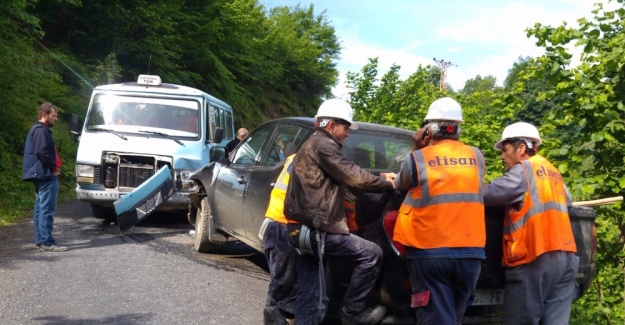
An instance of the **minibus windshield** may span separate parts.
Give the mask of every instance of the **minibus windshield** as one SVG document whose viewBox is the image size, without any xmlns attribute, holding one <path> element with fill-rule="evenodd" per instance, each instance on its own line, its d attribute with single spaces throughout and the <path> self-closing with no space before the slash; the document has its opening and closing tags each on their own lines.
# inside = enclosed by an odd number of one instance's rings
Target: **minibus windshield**
<svg viewBox="0 0 625 325">
<path fill-rule="evenodd" d="M 118 132 L 137 133 L 141 130 L 159 130 L 172 136 L 187 137 L 197 137 L 199 133 L 199 111 L 200 105 L 199 101 L 191 99 L 149 98 L 110 94 L 102 94 L 95 95 L 92 106 L 87 119 L 87 130 L 97 130 L 103 128 L 112 129 Z"/>
</svg>

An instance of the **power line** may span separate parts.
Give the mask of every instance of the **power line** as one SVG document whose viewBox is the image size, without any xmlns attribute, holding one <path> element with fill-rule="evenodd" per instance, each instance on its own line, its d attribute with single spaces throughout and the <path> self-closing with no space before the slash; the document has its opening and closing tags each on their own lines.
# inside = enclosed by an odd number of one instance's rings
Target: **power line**
<svg viewBox="0 0 625 325">
<path fill-rule="evenodd" d="M 434 58 L 433 59 L 441 69 L 440 70 L 440 74 L 439 89 L 442 93 L 446 88 L 446 84 L 447 68 L 451 66 L 458 66 L 449 61 L 445 61 L 442 59 L 436 60 L 438 59 Z"/>
</svg>

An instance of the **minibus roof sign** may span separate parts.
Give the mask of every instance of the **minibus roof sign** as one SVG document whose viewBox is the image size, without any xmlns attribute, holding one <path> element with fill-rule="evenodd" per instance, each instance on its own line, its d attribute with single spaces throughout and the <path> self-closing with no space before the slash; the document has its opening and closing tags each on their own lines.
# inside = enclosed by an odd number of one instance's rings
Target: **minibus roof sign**
<svg viewBox="0 0 625 325">
<path fill-rule="evenodd" d="M 160 76 L 154 75 L 139 75 L 138 80 L 137 78 L 137 83 L 141 85 L 156 86 L 162 85 L 161 84 L 161 80 Z"/>
</svg>

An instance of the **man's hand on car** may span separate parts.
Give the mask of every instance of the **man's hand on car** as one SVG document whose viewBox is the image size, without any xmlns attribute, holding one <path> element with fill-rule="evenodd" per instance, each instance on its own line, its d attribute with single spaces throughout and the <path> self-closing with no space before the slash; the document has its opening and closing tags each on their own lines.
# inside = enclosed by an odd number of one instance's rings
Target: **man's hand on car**
<svg viewBox="0 0 625 325">
<path fill-rule="evenodd" d="M 397 189 L 395 183 L 396 175 L 397 177 L 396 173 L 390 172 L 392 173 L 380 173 L 380 177 L 384 178 L 385 180 L 393 185 L 393 190 Z"/>
<path fill-rule="evenodd" d="M 396 173 L 390 172 L 392 173 L 380 173 L 380 175 L 381 177 L 385 178 L 386 181 L 394 181 L 396 178 Z"/>
</svg>

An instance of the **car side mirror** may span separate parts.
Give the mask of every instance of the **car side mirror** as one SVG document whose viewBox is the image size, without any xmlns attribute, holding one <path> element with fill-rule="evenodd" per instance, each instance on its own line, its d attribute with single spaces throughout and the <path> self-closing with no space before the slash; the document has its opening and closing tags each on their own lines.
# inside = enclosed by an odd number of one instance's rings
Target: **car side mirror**
<svg viewBox="0 0 625 325">
<path fill-rule="evenodd" d="M 222 159 L 226 156 L 226 150 L 228 150 L 224 147 L 216 146 L 209 148 L 209 161 L 212 162 L 220 161 Z"/>
<path fill-rule="evenodd" d="M 77 136 L 81 136 L 82 127 L 82 123 L 79 116 L 75 114 L 71 114 L 70 125 L 70 134 Z"/>
<path fill-rule="evenodd" d="M 224 129 L 221 127 L 216 127 L 215 130 L 214 134 L 210 142 L 215 143 L 221 143 L 223 139 Z"/>
</svg>

